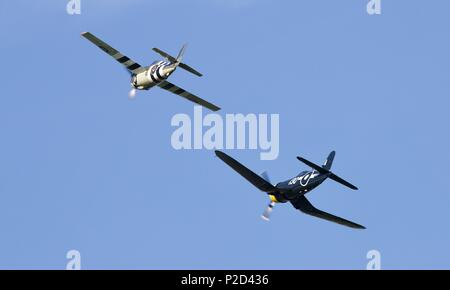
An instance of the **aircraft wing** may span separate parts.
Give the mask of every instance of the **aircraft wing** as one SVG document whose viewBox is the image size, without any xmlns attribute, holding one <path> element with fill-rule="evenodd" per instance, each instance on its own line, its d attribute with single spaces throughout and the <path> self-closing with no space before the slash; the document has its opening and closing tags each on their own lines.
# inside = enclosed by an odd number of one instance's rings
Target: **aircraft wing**
<svg viewBox="0 0 450 290">
<path fill-rule="evenodd" d="M 365 227 L 363 226 L 347 220 L 333 215 L 320 210 L 316 208 L 307 200 L 305 196 L 301 196 L 296 199 L 292 201 L 291 202 L 294 207 L 299 210 L 306 214 L 310 215 L 327 220 L 333 222 L 346 226 L 353 228 L 361 229 L 365 229 Z"/>
<path fill-rule="evenodd" d="M 161 88 L 169 91 L 180 96 L 189 100 L 190 101 L 200 105 L 209 109 L 213 111 L 217 111 L 221 109 L 220 108 L 194 95 L 175 85 L 167 81 L 162 81 L 157 85 Z"/>
<path fill-rule="evenodd" d="M 92 34 L 89 32 L 83 32 L 81 35 L 91 42 L 124 66 L 130 73 L 135 74 L 136 74 L 144 70 L 144 68 L 140 65 L 126 56 L 122 54 L 118 51 Z"/>
<path fill-rule="evenodd" d="M 224 153 L 216 150 L 215 152 L 217 157 L 218 157 L 229 166 L 260 190 L 264 192 L 269 193 L 277 191 L 277 188 L 260 176 L 253 172 L 243 165 L 231 157 Z"/>
</svg>

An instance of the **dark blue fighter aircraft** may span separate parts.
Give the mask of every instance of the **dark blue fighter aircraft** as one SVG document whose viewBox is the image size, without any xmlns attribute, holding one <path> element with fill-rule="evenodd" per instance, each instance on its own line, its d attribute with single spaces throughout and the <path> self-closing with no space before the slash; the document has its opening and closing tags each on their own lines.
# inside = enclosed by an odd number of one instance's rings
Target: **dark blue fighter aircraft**
<svg viewBox="0 0 450 290">
<path fill-rule="evenodd" d="M 231 157 L 220 151 L 215 151 L 216 155 L 229 166 L 260 190 L 268 194 L 271 201 L 262 216 L 263 219 L 268 220 L 273 208 L 276 203 L 284 203 L 289 202 L 297 209 L 304 213 L 336 223 L 353 228 L 362 229 L 366 227 L 355 223 L 320 210 L 316 208 L 306 199 L 305 195 L 318 186 L 328 178 L 329 178 L 356 191 L 358 188 L 336 175 L 330 171 L 335 155 L 334 151 L 331 152 L 325 162 L 322 166 L 317 165 L 301 157 L 297 157 L 298 160 L 304 163 L 313 169 L 312 171 L 304 171 L 293 178 L 279 183 L 274 186 L 269 179 L 267 173 L 264 173 L 259 176 Z"/>
</svg>

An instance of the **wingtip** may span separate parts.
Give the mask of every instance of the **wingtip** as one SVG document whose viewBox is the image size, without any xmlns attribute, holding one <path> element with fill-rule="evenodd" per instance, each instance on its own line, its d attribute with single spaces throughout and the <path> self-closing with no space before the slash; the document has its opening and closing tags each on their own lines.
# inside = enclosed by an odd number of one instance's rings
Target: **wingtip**
<svg viewBox="0 0 450 290">
<path fill-rule="evenodd" d="M 351 221 L 352 225 L 351 227 L 357 229 L 362 229 L 360 230 L 366 229 L 366 227 L 362 225 L 352 222 Z"/>
<path fill-rule="evenodd" d="M 348 221 L 348 223 L 343 225 L 347 226 L 346 227 L 358 230 L 362 230 L 366 229 L 366 227 L 362 225 L 352 222 L 353 221 Z"/>
<path fill-rule="evenodd" d="M 307 162 L 309 161 L 304 158 L 299 156 L 298 157 L 297 155 L 297 159 L 302 162 Z"/>
<path fill-rule="evenodd" d="M 269 222 L 270 220 L 270 219 L 262 215 L 261 216 L 261 217 L 264 221 Z"/>
</svg>

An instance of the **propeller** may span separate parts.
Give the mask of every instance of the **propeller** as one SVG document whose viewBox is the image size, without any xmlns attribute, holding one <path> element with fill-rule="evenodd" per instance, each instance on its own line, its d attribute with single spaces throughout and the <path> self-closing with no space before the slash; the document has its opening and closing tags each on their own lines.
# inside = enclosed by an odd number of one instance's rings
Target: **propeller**
<svg viewBox="0 0 450 290">
<path fill-rule="evenodd" d="M 137 90 L 136 89 L 135 82 L 136 84 L 136 75 L 127 70 L 127 71 L 130 75 L 131 79 L 130 80 L 130 85 L 132 89 L 129 91 L 128 98 L 131 100 L 135 99 Z"/>
<path fill-rule="evenodd" d="M 275 202 L 272 198 L 271 201 L 261 216 L 262 219 L 266 221 L 270 221 L 270 216 L 272 212 L 275 205 Z M 266 170 L 265 172 L 261 173 L 261 177 L 267 181 L 267 182 L 271 183 L 270 178 Z"/>
<path fill-rule="evenodd" d="M 267 172 L 268 171 L 265 171 L 261 173 L 261 177 L 263 177 L 263 179 L 270 183 L 271 183 L 270 178 Z"/>
<path fill-rule="evenodd" d="M 131 100 L 135 99 L 136 95 L 136 91 L 138 91 L 134 88 L 132 89 L 131 89 L 128 95 L 129 99 Z"/>
<path fill-rule="evenodd" d="M 266 209 L 261 216 L 262 219 L 266 221 L 270 221 L 270 215 L 273 210 L 273 208 L 275 204 L 274 200 L 273 202 L 272 200 L 267 207 Z"/>
</svg>

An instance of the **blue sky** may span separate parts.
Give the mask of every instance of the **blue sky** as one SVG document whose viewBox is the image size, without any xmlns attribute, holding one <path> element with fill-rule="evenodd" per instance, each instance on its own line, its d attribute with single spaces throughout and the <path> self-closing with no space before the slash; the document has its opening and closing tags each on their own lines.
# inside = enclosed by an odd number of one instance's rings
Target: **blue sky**
<svg viewBox="0 0 450 290">
<path fill-rule="evenodd" d="M 250 0 L 138 1 L 82 0 L 82 15 L 69 16 L 66 12 L 66 1 L 33 0 L 0 1 L 0 30 L 2 61 L 0 68 L 0 228 L 0 269 L 64 269 L 67 263 L 66 252 L 72 249 L 80 250 L 83 269 L 366 269 L 366 252 L 373 249 L 380 250 L 382 269 L 448 269 L 450 264 L 450 234 L 448 230 L 450 195 L 447 172 L 450 159 L 448 152 L 450 42 L 448 36 L 450 2 L 442 0 L 425 2 L 416 0 L 383 1 L 382 16 L 368 16 L 364 1 L 296 1 Z M 221 106 L 221 113 L 280 113 L 280 155 L 276 161 L 260 161 L 258 150 L 230 150 L 226 151 L 256 172 L 268 170 L 274 182 L 288 179 L 306 168 L 294 158 L 299 154 L 319 164 L 332 149 L 337 151 L 333 171 L 359 187 L 360 191 L 352 191 L 329 180 L 307 197 L 316 207 L 365 225 L 367 230 L 357 231 L 301 214 L 287 204 L 277 205 L 269 224 L 259 218 L 269 199 L 206 150 L 174 150 L 170 144 L 172 116 L 178 113 L 194 114 L 192 104 L 159 89 L 139 93 L 135 101 L 128 101 L 129 77 L 119 65 L 80 36 L 81 31 L 91 31 L 139 63 L 148 64 L 159 57 L 150 50 L 156 46 L 175 54 L 184 42 L 190 43 L 184 60 L 205 74 L 201 79 L 178 69 L 171 81 Z"/>
</svg>

